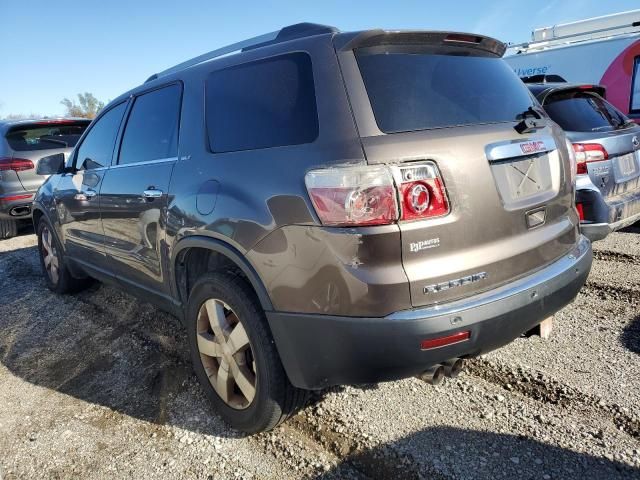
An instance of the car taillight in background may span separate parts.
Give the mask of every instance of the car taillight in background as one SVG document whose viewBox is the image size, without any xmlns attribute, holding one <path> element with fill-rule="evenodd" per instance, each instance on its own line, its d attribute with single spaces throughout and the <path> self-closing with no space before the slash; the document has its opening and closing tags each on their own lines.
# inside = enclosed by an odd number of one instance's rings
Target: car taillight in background
<svg viewBox="0 0 640 480">
<path fill-rule="evenodd" d="M 0 158 L 0 171 L 5 171 L 12 170 L 17 172 L 27 170 L 34 169 L 34 165 L 32 161 L 27 159 L 15 158 Z"/>
<path fill-rule="evenodd" d="M 305 182 L 314 207 L 323 225 L 340 226 L 366 226 L 390 224 L 399 220 L 413 220 L 430 218 L 444 215 L 449 212 L 449 205 L 441 178 L 435 164 L 431 162 L 402 166 L 368 166 L 338 167 L 314 170 L 307 173 Z"/>
<path fill-rule="evenodd" d="M 575 143 L 572 145 L 575 153 L 577 166 L 577 174 L 588 174 L 587 163 L 603 161 L 608 159 L 608 153 L 602 145 L 598 144 L 589 144 Z"/>
</svg>

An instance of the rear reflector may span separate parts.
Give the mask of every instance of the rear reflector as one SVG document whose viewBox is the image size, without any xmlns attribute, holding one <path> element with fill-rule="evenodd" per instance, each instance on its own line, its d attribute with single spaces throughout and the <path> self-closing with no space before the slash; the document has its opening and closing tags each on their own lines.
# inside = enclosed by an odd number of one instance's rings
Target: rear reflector
<svg viewBox="0 0 640 480">
<path fill-rule="evenodd" d="M 585 217 L 584 216 L 583 204 L 581 203 L 576 203 L 576 209 L 578 213 L 580 221 L 584 221 Z"/>
<path fill-rule="evenodd" d="M 20 200 L 32 199 L 32 194 L 21 194 L 19 195 L 15 195 L 0 197 L 0 202 L 6 202 Z"/>
<path fill-rule="evenodd" d="M 436 348 L 457 343 L 465 341 L 470 338 L 470 331 L 462 331 L 454 334 L 442 337 L 431 339 L 423 340 L 421 343 L 421 349 L 423 350 Z"/>
<path fill-rule="evenodd" d="M 588 144 L 576 143 L 572 145 L 575 153 L 577 168 L 577 174 L 588 174 L 587 163 L 602 161 L 609 159 L 608 153 L 602 145 L 598 144 Z"/>
<path fill-rule="evenodd" d="M 0 158 L 0 171 L 7 171 L 12 170 L 17 172 L 22 171 L 33 169 L 34 165 L 32 161 L 27 159 L 15 158 L 10 158 L 6 157 L 4 158 Z"/>
</svg>

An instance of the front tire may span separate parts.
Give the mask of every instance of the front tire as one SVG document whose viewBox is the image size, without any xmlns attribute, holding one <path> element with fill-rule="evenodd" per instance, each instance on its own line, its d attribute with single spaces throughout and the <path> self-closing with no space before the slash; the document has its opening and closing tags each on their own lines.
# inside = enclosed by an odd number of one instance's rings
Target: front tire
<svg viewBox="0 0 640 480">
<path fill-rule="evenodd" d="M 37 226 L 38 247 L 41 267 L 44 275 L 47 286 L 51 291 L 59 294 L 63 294 L 76 292 L 84 288 L 89 284 L 88 280 L 75 279 L 70 273 L 65 260 L 62 249 L 53 230 L 47 220 L 41 219 Z"/>
<path fill-rule="evenodd" d="M 206 394 L 222 418 L 235 429 L 249 433 L 254 433 L 272 429 L 298 411 L 306 402 L 307 392 L 291 386 L 280 360 L 263 311 L 250 285 L 240 276 L 224 273 L 211 273 L 202 277 L 194 286 L 188 300 L 186 321 L 192 360 L 195 372 Z"/>
<path fill-rule="evenodd" d="M 0 239 L 8 239 L 16 236 L 18 229 L 18 225 L 17 221 L 8 219 L 0 219 Z"/>
</svg>

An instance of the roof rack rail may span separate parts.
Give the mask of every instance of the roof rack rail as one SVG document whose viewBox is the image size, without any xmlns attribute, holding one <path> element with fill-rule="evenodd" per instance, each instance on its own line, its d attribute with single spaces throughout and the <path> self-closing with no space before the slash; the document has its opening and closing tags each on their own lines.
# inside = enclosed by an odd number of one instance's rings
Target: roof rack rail
<svg viewBox="0 0 640 480">
<path fill-rule="evenodd" d="M 198 56 L 169 68 L 153 75 L 148 78 L 145 83 L 156 79 L 185 69 L 195 65 L 239 51 L 245 51 L 298 38 L 328 33 L 337 33 L 339 30 L 334 27 L 312 23 L 305 22 L 284 27 L 280 30 L 264 34 L 220 48 Z"/>
</svg>

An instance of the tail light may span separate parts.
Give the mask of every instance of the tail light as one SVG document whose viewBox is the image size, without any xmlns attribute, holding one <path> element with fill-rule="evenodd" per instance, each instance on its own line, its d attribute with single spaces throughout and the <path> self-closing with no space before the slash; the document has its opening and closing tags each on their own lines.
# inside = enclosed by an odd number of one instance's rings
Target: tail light
<svg viewBox="0 0 640 480">
<path fill-rule="evenodd" d="M 5 171 L 12 170 L 17 172 L 27 170 L 34 169 L 34 165 L 32 161 L 27 159 L 15 158 L 0 158 L 0 171 Z"/>
<path fill-rule="evenodd" d="M 324 225 L 339 226 L 366 226 L 390 224 L 399 220 L 414 220 L 440 216 L 449 213 L 449 205 L 440 176 L 435 164 L 430 162 L 406 167 L 367 166 L 339 167 L 314 170 L 307 173 L 305 181 L 311 200 L 320 219 Z"/>
<path fill-rule="evenodd" d="M 577 166 L 577 174 L 588 174 L 587 163 L 603 161 L 608 159 L 608 154 L 605 148 L 599 144 L 586 144 L 576 143 L 572 145 L 575 153 Z"/>
<path fill-rule="evenodd" d="M 323 224 L 336 226 L 359 225 L 380 225 L 392 223 L 398 219 L 398 210 L 392 176 L 386 167 L 355 166 L 357 167 L 341 167 L 309 171 L 305 178 L 306 185 L 315 209 Z"/>
<path fill-rule="evenodd" d="M 579 219 L 580 221 L 584 221 L 585 217 L 584 215 L 584 211 L 583 204 L 581 203 L 576 203 L 576 209 L 578 213 Z"/>
<path fill-rule="evenodd" d="M 434 163 L 430 163 L 398 167 L 394 167 L 396 180 L 399 189 L 401 202 L 401 220 L 412 220 L 437 217 L 449 214 L 449 204 L 440 175 Z"/>
</svg>

